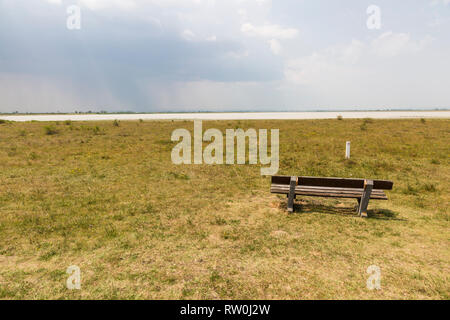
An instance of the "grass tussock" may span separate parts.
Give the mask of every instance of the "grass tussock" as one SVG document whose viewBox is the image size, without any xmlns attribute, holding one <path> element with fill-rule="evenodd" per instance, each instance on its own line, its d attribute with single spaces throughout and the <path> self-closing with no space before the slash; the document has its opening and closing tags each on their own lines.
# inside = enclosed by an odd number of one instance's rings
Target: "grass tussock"
<svg viewBox="0 0 450 320">
<path fill-rule="evenodd" d="M 269 194 L 270 178 L 260 176 L 260 165 L 172 165 L 170 155 L 173 144 L 170 140 L 172 131 L 179 128 L 194 129 L 191 121 L 160 121 L 84 122 L 44 124 L 38 122 L 12 123 L 0 127 L 0 299 L 7 299 L 200 299 L 407 299 L 449 299 L 449 204 L 450 174 L 449 120 L 427 120 L 425 126 L 416 120 L 337 120 L 297 121 L 204 121 L 203 129 L 216 128 L 223 132 L 229 128 L 280 129 L 280 174 L 390 179 L 394 181 L 394 190 L 388 192 L 389 201 L 371 201 L 368 220 L 355 217 L 356 201 L 340 199 L 297 198 L 295 214 L 290 215 L 285 212 L 286 197 Z M 67 266 L 76 265 L 81 268 L 82 288 L 79 292 L 65 288 Z M 366 288 L 367 268 L 372 264 L 381 268 L 381 290 L 370 291 Z M 352 142 L 352 159 L 345 160 L 345 141 Z M 367 128 L 362 135 L 361 124 Z"/>
<path fill-rule="evenodd" d="M 59 133 L 59 130 L 54 127 L 55 126 L 49 125 L 44 127 L 44 131 L 46 135 L 55 135 Z"/>
</svg>

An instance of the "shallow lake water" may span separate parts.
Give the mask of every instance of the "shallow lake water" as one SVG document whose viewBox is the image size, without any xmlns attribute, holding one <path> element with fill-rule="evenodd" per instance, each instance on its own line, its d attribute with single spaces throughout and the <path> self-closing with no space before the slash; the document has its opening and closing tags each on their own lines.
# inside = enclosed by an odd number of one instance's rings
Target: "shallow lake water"
<svg viewBox="0 0 450 320">
<path fill-rule="evenodd" d="M 339 116 L 349 119 L 365 118 L 382 119 L 432 118 L 450 118 L 450 111 L 356 111 L 336 112 L 262 112 L 208 113 L 169 113 L 139 114 L 71 114 L 37 115 L 0 115 L 0 119 L 15 121 L 62 121 L 66 120 L 81 121 L 124 120 L 136 120 L 140 119 L 147 120 L 249 120 L 284 120 L 307 119 L 335 119 Z"/>
</svg>

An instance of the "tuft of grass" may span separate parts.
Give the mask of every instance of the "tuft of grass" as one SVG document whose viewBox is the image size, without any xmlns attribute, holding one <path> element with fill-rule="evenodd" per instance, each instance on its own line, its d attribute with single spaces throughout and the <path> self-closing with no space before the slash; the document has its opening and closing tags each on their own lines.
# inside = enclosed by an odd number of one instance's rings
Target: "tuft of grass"
<svg viewBox="0 0 450 320">
<path fill-rule="evenodd" d="M 422 188 L 424 191 L 429 192 L 436 192 L 437 190 L 435 184 L 431 183 L 425 183 Z"/>
<path fill-rule="evenodd" d="M 337 118 L 337 120 L 343 120 L 343 116 L 342 115 L 338 115 Z"/>
<path fill-rule="evenodd" d="M 214 222 L 215 225 L 224 226 L 222 225 L 227 225 L 227 221 L 224 218 L 220 217 L 215 217 Z"/>
<path fill-rule="evenodd" d="M 56 250 L 52 249 L 53 250 L 50 250 L 46 252 L 39 257 L 39 260 L 46 261 L 48 261 L 53 257 L 59 254 L 58 253 Z"/>
<path fill-rule="evenodd" d="M 190 178 L 187 174 L 174 172 L 169 172 L 169 175 L 176 179 L 181 180 L 190 180 Z"/>
<path fill-rule="evenodd" d="M 120 126 L 120 123 L 117 119 L 113 121 L 113 126 L 118 127 Z"/>
<path fill-rule="evenodd" d="M 210 280 L 213 284 L 214 283 L 218 282 L 222 280 L 222 278 L 217 270 L 213 270 L 210 275 Z"/>
<path fill-rule="evenodd" d="M 31 160 L 35 160 L 38 159 L 38 156 L 36 152 L 31 152 L 29 156 L 29 157 Z"/>
<path fill-rule="evenodd" d="M 418 194 L 418 190 L 415 186 L 408 184 L 406 188 L 403 191 L 404 194 L 409 195 L 416 195 Z"/>
<path fill-rule="evenodd" d="M 100 134 L 101 132 L 101 130 L 99 126 L 94 126 L 92 129 L 93 133 L 96 134 Z"/>
<path fill-rule="evenodd" d="M 46 135 L 55 135 L 59 133 L 59 132 L 54 126 L 50 125 L 44 127 L 44 131 Z"/>
<path fill-rule="evenodd" d="M 440 161 L 438 159 L 434 159 L 434 157 L 431 161 L 431 164 L 440 164 Z"/>
<path fill-rule="evenodd" d="M 147 204 L 144 209 L 142 213 L 146 214 L 150 214 L 155 212 L 155 209 L 153 205 L 151 204 Z"/>
</svg>

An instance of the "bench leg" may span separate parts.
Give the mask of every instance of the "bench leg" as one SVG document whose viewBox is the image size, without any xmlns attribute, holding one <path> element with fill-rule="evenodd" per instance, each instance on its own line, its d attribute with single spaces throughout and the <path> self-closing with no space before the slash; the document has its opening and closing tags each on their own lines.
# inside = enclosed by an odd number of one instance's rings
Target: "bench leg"
<svg viewBox="0 0 450 320">
<path fill-rule="evenodd" d="M 287 206 L 288 212 L 292 213 L 294 211 L 293 204 L 294 206 L 295 192 L 295 188 L 297 184 L 297 177 L 293 176 L 292 175 L 290 182 L 290 188 L 288 196 L 288 202 Z"/>
<path fill-rule="evenodd" d="M 357 200 L 358 204 L 356 208 L 356 211 L 359 215 L 359 210 L 361 202 L 361 198 L 357 198 Z"/>
<path fill-rule="evenodd" d="M 367 217 L 367 209 L 371 194 L 373 187 L 373 181 L 371 180 L 366 180 L 364 184 L 364 189 L 362 197 L 360 201 L 359 202 L 359 206 L 358 213 L 360 217 Z"/>
</svg>

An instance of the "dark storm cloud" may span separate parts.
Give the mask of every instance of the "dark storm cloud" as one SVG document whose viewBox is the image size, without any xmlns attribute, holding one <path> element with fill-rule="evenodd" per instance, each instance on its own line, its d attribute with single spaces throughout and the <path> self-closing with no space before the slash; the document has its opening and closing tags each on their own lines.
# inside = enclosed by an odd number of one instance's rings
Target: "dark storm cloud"
<svg viewBox="0 0 450 320">
<path fill-rule="evenodd" d="M 19 2 L 19 5 L 1 11 L 0 16 L 0 72 L 15 73 L 69 79 L 77 89 L 83 90 L 97 87 L 100 76 L 105 85 L 120 99 L 129 102 L 134 108 L 147 102 L 135 83 L 141 80 L 156 80 L 164 82 L 201 80 L 220 81 L 269 81 L 283 78 L 282 69 L 278 60 L 270 57 L 267 51 L 248 58 L 241 54 L 246 50 L 242 43 L 231 39 L 213 41 L 203 40 L 186 40 L 180 35 L 180 31 L 173 28 L 162 28 L 157 24 L 136 19 L 132 16 L 114 16 L 100 15 L 95 11 L 83 10 L 81 30 L 67 30 L 65 6 L 49 6 L 46 11 L 34 6 L 26 6 Z"/>
</svg>

